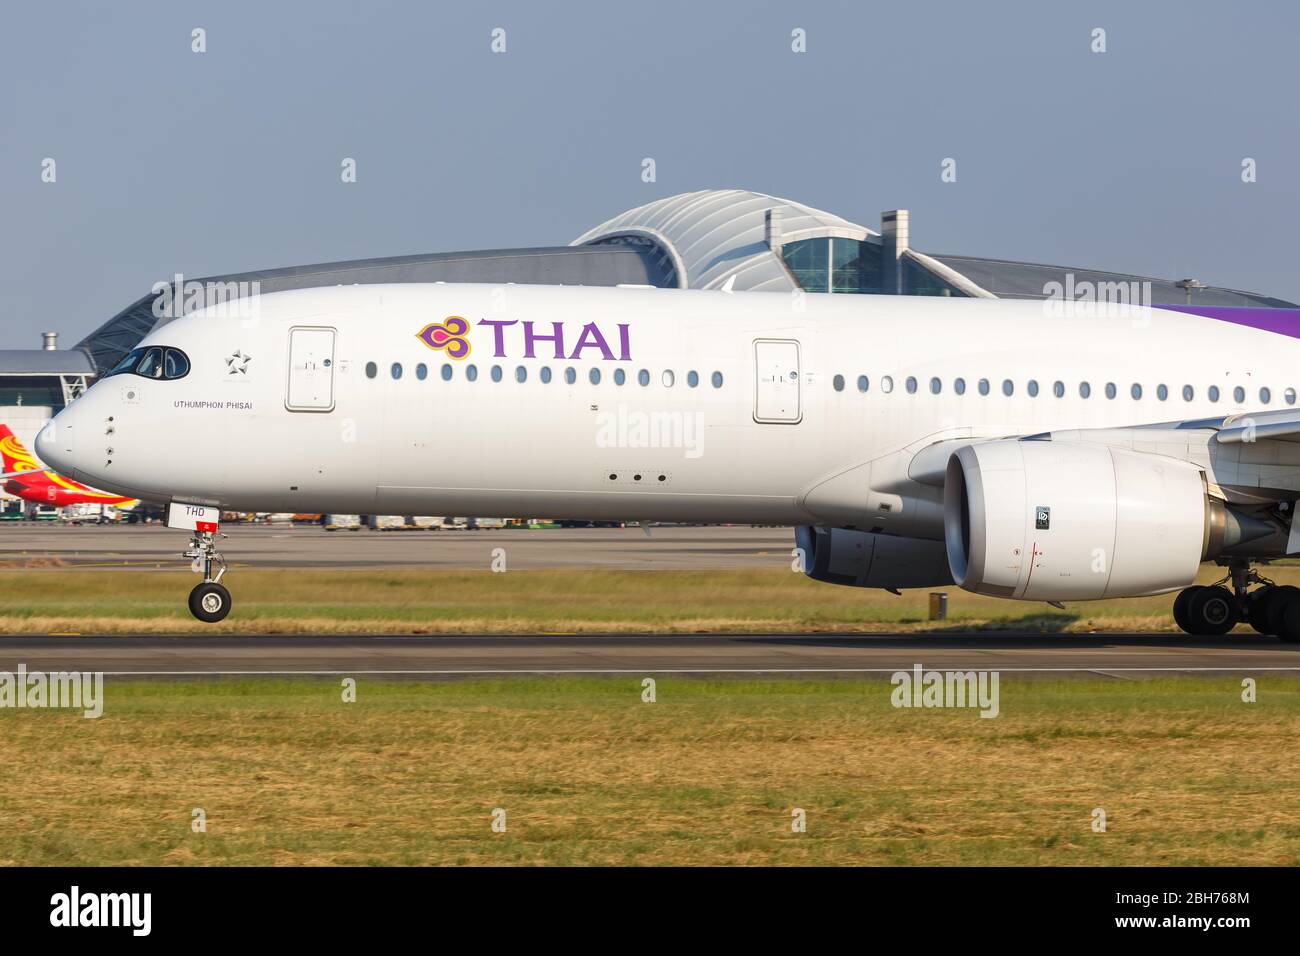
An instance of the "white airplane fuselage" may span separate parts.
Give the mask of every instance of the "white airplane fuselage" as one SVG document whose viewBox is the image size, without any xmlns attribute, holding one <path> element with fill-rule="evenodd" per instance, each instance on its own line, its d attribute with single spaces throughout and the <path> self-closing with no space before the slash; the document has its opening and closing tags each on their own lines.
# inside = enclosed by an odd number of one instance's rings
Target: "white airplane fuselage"
<svg viewBox="0 0 1300 956">
<path fill-rule="evenodd" d="M 38 440 L 38 453 L 52 466 L 86 484 L 133 497 L 203 503 L 242 511 L 501 515 L 851 526 L 928 539 L 943 538 L 942 487 L 910 480 L 908 465 L 915 450 L 943 440 L 1186 421 L 1289 406 L 1300 383 L 1300 343 L 1288 336 L 1182 312 L 1136 308 L 1115 315 L 1015 301 L 855 295 L 740 293 L 618 288 L 412 284 L 323 288 L 261 295 L 236 317 L 205 309 L 159 326 L 140 344 L 182 350 L 189 372 L 170 381 L 129 373 L 104 377 L 58 416 Z M 468 354 L 454 358 L 461 346 L 428 326 L 463 318 Z"/>
</svg>

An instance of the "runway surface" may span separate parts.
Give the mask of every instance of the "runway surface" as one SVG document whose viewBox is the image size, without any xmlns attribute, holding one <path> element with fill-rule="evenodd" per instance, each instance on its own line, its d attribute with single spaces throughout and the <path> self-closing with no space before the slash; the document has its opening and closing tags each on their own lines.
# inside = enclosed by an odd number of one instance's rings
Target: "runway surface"
<svg viewBox="0 0 1300 956">
<path fill-rule="evenodd" d="M 984 670 L 1049 677 L 1100 675 L 1123 679 L 1182 674 L 1220 675 L 1300 672 L 1300 646 L 1260 637 L 1198 638 L 1169 635 L 948 635 L 815 636 L 791 635 L 404 637 L 380 636 L 280 636 L 0 637 L 0 670 L 95 671 L 118 677 L 207 677 L 257 675 L 344 675 L 401 678 L 433 678 L 503 675 L 568 674 L 816 676 L 849 675 L 884 677 L 917 664 L 936 670 Z"/>
<path fill-rule="evenodd" d="M 652 526 L 649 536 L 640 528 L 342 531 L 329 532 L 315 525 L 222 525 L 229 537 L 219 544 L 231 567 L 350 569 L 386 567 L 489 568 L 496 548 L 507 550 L 511 567 L 520 570 L 569 567 L 617 570 L 719 569 L 789 566 L 794 541 L 791 528 Z M 188 542 L 187 533 L 158 526 L 66 526 L 0 522 L 0 567 L 40 570 L 178 570 L 189 565 L 178 556 Z"/>
</svg>

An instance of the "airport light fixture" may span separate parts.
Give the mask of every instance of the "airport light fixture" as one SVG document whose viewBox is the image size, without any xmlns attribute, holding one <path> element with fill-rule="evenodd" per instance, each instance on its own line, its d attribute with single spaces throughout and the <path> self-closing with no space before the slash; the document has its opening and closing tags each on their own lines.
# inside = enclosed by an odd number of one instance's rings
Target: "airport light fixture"
<svg viewBox="0 0 1300 956">
<path fill-rule="evenodd" d="M 1175 282 L 1175 286 L 1185 290 L 1186 294 L 1186 304 L 1190 305 L 1192 300 L 1192 291 L 1207 288 L 1206 284 L 1195 278 L 1185 278 Z"/>
</svg>

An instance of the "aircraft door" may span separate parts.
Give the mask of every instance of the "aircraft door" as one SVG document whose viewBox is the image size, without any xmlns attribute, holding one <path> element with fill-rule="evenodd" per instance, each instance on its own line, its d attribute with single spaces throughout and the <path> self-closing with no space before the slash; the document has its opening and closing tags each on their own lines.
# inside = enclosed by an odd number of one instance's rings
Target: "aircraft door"
<svg viewBox="0 0 1300 956">
<path fill-rule="evenodd" d="M 798 423 L 801 419 L 801 379 L 799 343 L 793 340 L 756 340 L 754 344 L 756 383 L 754 421 L 761 423 Z"/>
<path fill-rule="evenodd" d="M 334 408 L 334 352 L 336 329 L 323 327 L 295 327 L 290 330 L 288 382 L 285 405 L 288 410 L 299 412 L 328 412 Z"/>
</svg>

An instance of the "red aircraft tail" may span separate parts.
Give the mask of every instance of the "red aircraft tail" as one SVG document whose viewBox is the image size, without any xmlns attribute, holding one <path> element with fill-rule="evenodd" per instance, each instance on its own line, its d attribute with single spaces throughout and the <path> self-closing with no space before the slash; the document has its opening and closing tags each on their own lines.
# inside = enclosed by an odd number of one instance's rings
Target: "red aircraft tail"
<svg viewBox="0 0 1300 956">
<path fill-rule="evenodd" d="M 7 426 L 0 423 L 0 460 L 3 466 L 0 473 L 33 472 L 37 473 L 3 481 L 4 490 L 27 501 L 58 506 L 87 503 L 91 504 L 122 505 L 132 503 L 136 500 L 98 491 L 59 475 L 40 464 Z"/>
<path fill-rule="evenodd" d="M 42 467 L 27 450 L 6 424 L 0 424 L 0 465 L 0 473 L 40 470 Z"/>
</svg>

